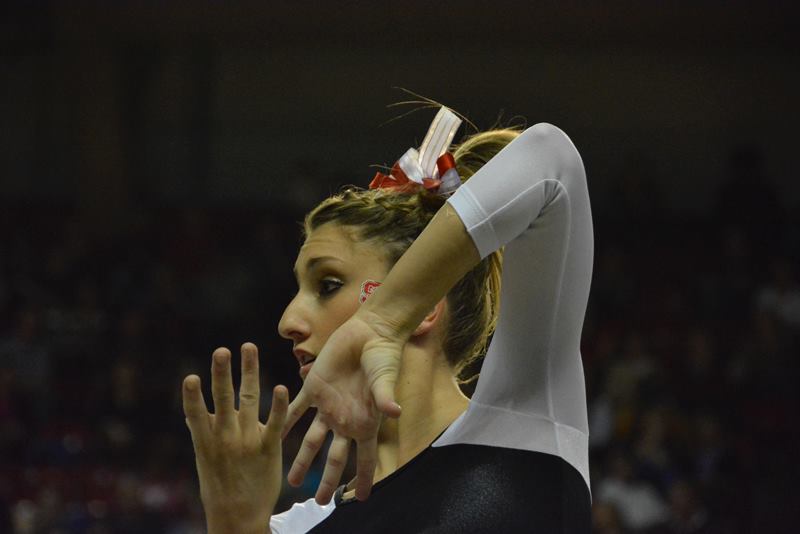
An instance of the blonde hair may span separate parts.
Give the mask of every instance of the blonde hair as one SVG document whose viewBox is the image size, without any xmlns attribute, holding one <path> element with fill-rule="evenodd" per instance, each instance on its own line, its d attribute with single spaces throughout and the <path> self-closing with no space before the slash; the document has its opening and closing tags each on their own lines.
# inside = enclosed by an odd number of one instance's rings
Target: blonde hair
<svg viewBox="0 0 800 534">
<path fill-rule="evenodd" d="M 349 187 L 326 199 L 308 213 L 304 221 L 304 236 L 326 223 L 334 222 L 353 230 L 354 239 L 374 241 L 382 246 L 390 266 L 396 262 L 424 229 L 446 200 L 442 197 L 423 190 L 404 194 L 384 189 L 365 189 Z M 498 313 L 502 262 L 502 249 L 489 255 L 459 281 L 447 294 L 449 317 L 443 347 L 447 360 L 462 383 L 470 382 L 474 377 L 464 380 L 460 375 L 469 365 L 484 354 L 490 337 L 494 330 Z M 501 128 L 478 133 L 467 138 L 452 151 L 461 180 L 466 181 L 503 148 L 519 135 L 520 128 Z"/>
</svg>

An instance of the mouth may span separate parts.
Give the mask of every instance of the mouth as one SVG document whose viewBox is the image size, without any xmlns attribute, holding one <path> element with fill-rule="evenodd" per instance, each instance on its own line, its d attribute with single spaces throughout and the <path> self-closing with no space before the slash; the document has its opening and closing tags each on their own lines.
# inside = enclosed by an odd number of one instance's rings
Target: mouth
<svg viewBox="0 0 800 534">
<path fill-rule="evenodd" d="M 312 362 L 316 359 L 316 356 L 315 356 L 308 354 L 301 354 L 299 359 L 300 361 L 300 365 L 303 366 Z"/>
<path fill-rule="evenodd" d="M 301 349 L 295 349 L 293 353 L 297 360 L 300 366 L 300 371 L 299 371 L 301 378 L 305 378 L 317 356 L 314 355 Z"/>
</svg>

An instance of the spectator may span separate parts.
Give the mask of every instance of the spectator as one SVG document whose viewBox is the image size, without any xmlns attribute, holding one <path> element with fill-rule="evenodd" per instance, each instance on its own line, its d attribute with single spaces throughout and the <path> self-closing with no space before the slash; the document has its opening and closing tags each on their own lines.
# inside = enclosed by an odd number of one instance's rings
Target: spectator
<svg viewBox="0 0 800 534">
<path fill-rule="evenodd" d="M 598 484 L 595 498 L 600 502 L 611 504 L 618 510 L 623 526 L 634 533 L 640 533 L 660 525 L 668 520 L 668 509 L 664 500 L 650 483 L 636 477 L 628 455 L 619 450 L 611 455 L 609 474 Z"/>
</svg>

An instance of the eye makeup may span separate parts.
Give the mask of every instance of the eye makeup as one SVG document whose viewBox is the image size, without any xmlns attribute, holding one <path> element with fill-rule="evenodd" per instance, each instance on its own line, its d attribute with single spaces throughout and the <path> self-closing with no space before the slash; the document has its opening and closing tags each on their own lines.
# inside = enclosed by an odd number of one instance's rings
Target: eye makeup
<svg viewBox="0 0 800 534">
<path fill-rule="evenodd" d="M 344 285 L 344 282 L 338 279 L 331 277 L 323 277 L 319 282 L 319 295 L 322 297 L 326 297 L 331 295 L 337 290 Z"/>
</svg>

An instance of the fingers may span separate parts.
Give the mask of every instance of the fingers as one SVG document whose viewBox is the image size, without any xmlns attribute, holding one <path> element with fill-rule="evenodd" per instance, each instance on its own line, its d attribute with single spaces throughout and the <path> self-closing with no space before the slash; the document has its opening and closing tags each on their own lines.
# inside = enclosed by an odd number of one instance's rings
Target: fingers
<svg viewBox="0 0 800 534">
<path fill-rule="evenodd" d="M 280 385 L 273 389 L 272 405 L 265 429 L 262 435 L 262 445 L 266 448 L 273 448 L 280 445 L 282 435 L 282 431 L 285 424 L 289 401 L 288 389 L 284 386 Z"/>
<path fill-rule="evenodd" d="M 315 497 L 317 503 L 321 505 L 329 503 L 337 488 L 346 465 L 349 452 L 349 439 L 335 434 L 333 440 L 329 448 L 326 464 L 322 478 Z"/>
<path fill-rule="evenodd" d="M 257 347 L 251 343 L 244 343 L 241 348 L 241 385 L 239 393 L 239 410 L 238 417 L 240 426 L 244 431 L 258 429 L 257 425 L 259 413 L 260 389 L 259 364 L 258 353 Z"/>
<path fill-rule="evenodd" d="M 234 398 L 234 393 L 231 372 L 231 354 L 229 350 L 225 348 L 217 348 L 212 355 L 212 396 L 214 401 L 215 419 L 215 427 L 226 428 L 232 426 L 235 417 Z"/>
<path fill-rule="evenodd" d="M 293 427 L 304 413 L 310 408 L 312 402 L 310 397 L 305 393 L 304 389 L 301 388 L 294 400 L 290 403 L 284 428 L 282 434 L 282 438 L 285 438 L 288 433 Z"/>
<path fill-rule="evenodd" d="M 377 460 L 377 435 L 369 439 L 357 442 L 356 483 L 355 494 L 357 499 L 363 501 L 367 499 L 371 491 Z"/>
<path fill-rule="evenodd" d="M 183 382 L 182 392 L 183 408 L 187 425 L 189 428 L 195 443 L 204 443 L 210 432 L 209 416 L 205 402 L 202 395 L 200 379 L 197 375 L 188 375 Z"/>
<path fill-rule="evenodd" d="M 310 426 L 296 456 L 287 478 L 290 485 L 299 486 L 303 481 L 307 472 L 311 466 L 313 461 L 324 442 L 329 428 L 321 421 L 319 417 L 316 417 Z"/>
</svg>

